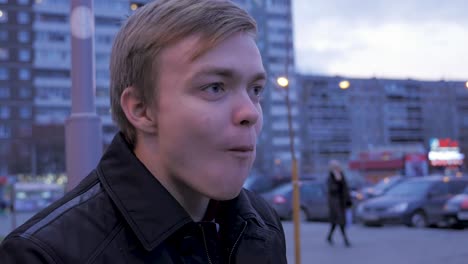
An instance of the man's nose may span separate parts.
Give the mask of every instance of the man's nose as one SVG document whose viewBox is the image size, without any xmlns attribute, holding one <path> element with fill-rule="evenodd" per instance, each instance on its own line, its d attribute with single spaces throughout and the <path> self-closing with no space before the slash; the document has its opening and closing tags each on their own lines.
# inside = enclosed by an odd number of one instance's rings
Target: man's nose
<svg viewBox="0 0 468 264">
<path fill-rule="evenodd" d="M 252 126 L 256 124 L 261 114 L 261 110 L 258 104 L 258 102 L 254 102 L 249 96 L 246 92 L 242 92 L 237 98 L 235 106 L 234 117 L 234 122 L 236 125 L 247 126 Z"/>
</svg>

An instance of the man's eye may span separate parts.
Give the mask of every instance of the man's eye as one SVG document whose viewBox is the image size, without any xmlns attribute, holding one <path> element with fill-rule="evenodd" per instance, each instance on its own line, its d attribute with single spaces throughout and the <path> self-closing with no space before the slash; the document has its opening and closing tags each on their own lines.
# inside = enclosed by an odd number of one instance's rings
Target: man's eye
<svg viewBox="0 0 468 264">
<path fill-rule="evenodd" d="M 254 96 L 259 98 L 262 97 L 264 89 L 264 87 L 262 86 L 255 86 L 251 88 L 251 94 Z"/>
<path fill-rule="evenodd" d="M 224 88 L 222 83 L 214 83 L 209 85 L 208 85 L 203 88 L 203 92 L 204 91 L 211 93 L 216 94 L 220 93 L 224 91 Z"/>
</svg>

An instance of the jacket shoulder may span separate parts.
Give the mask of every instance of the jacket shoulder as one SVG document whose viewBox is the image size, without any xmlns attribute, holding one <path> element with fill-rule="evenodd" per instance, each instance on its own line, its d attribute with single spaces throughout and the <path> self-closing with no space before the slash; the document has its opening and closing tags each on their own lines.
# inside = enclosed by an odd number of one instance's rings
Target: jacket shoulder
<svg viewBox="0 0 468 264">
<path fill-rule="evenodd" d="M 0 257 L 13 258 L 17 261 L 5 263 L 22 263 L 14 258 L 24 254 L 30 257 L 26 263 L 37 263 L 41 259 L 53 260 L 39 263 L 84 263 L 97 254 L 96 250 L 102 250 L 100 246 L 120 224 L 113 206 L 109 198 L 102 188 L 94 172 L 92 172 L 82 183 L 59 200 L 37 214 L 6 237 L 0 247 Z M 8 250 L 13 246 L 15 250 Z"/>
</svg>

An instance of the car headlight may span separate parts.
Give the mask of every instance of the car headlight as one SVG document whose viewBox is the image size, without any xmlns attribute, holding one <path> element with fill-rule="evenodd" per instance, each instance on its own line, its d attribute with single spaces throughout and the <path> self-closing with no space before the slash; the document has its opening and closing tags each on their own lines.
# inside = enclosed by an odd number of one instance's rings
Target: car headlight
<svg viewBox="0 0 468 264">
<path fill-rule="evenodd" d="M 444 206 L 444 211 L 449 212 L 455 212 L 459 210 L 459 205 L 456 203 L 446 203 Z"/>
<path fill-rule="evenodd" d="M 392 212 L 399 213 L 406 211 L 408 207 L 408 203 L 406 202 L 402 203 L 400 203 L 394 206 L 389 208 L 388 211 Z"/>
</svg>

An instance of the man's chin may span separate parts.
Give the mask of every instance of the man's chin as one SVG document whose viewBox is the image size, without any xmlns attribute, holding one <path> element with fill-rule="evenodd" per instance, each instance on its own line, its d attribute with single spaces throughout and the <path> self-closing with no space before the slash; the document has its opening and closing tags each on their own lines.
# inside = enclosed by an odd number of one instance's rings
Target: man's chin
<svg viewBox="0 0 468 264">
<path fill-rule="evenodd" d="M 219 201 L 226 201 L 231 200 L 237 197 L 241 191 L 242 189 L 242 185 L 240 188 L 236 189 L 225 190 L 221 192 L 214 193 L 210 195 L 210 198 Z"/>
</svg>

